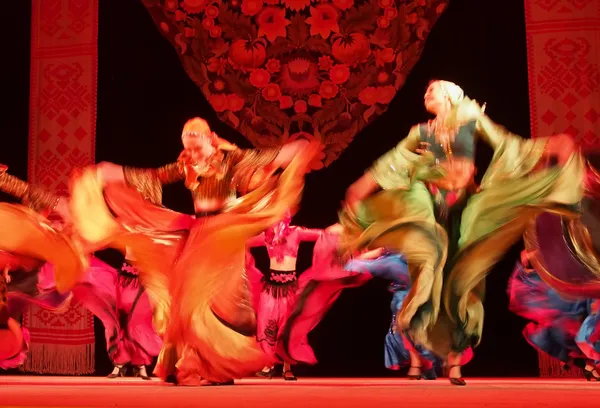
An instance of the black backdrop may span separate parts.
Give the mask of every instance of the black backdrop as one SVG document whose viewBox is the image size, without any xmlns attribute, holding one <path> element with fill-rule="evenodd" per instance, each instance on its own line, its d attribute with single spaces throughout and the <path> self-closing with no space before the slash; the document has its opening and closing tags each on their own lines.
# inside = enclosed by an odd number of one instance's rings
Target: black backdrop
<svg viewBox="0 0 600 408">
<path fill-rule="evenodd" d="M 432 32 L 421 59 L 385 115 L 365 129 L 330 168 L 308 175 L 302 207 L 294 220 L 295 224 L 318 228 L 333 224 L 346 188 L 380 155 L 395 145 L 407 132 L 412 125 L 428 118 L 422 106 L 422 97 L 428 81 L 434 78 L 448 79 L 459 83 L 472 98 L 487 102 L 489 116 L 517 134 L 529 136 L 529 122 L 527 68 L 523 0 L 506 0 L 499 2 L 476 0 L 451 0 L 450 5 Z M 97 138 L 97 160 L 137 166 L 155 166 L 176 160 L 180 149 L 180 131 L 184 121 L 195 115 L 207 118 L 217 133 L 243 147 L 249 147 L 249 143 L 240 135 L 218 120 L 199 90 L 186 75 L 172 46 L 162 37 L 139 0 L 101 0 L 100 7 Z M 298 367 L 297 374 L 320 376 L 395 376 L 383 367 L 383 339 L 390 323 L 389 296 L 384 282 L 373 281 L 364 287 L 346 291 L 323 321 L 310 336 L 320 362 L 316 367 Z M 31 6 L 28 1 L 4 3 L 3 15 L 7 16 L 0 27 L 3 107 L 0 123 L 0 163 L 8 164 L 14 174 L 25 178 L 27 169 L 30 16 Z M 475 359 L 463 371 L 468 376 L 537 376 L 537 356 L 520 335 L 524 322 L 507 311 L 506 284 L 519 250 L 515 247 L 495 269 L 487 280 L 486 317 L 483 342 L 476 350 Z M 168 186 L 165 191 L 165 204 L 175 210 L 192 212 L 190 194 L 181 186 Z M 97 320 L 97 374 L 106 374 L 112 369 L 104 350 L 103 330 Z M 479 146 L 478 166 L 482 175 L 492 152 L 485 146 Z M 311 246 L 302 246 L 299 270 L 306 268 L 311 256 Z M 119 260 L 114 254 L 104 254 L 116 267 Z M 258 252 L 259 266 L 266 263 L 266 253 Z"/>
</svg>

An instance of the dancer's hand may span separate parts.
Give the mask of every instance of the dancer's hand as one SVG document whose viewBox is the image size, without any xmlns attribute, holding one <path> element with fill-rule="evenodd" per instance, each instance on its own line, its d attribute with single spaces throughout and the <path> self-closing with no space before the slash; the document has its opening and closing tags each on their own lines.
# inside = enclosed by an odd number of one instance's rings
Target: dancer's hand
<svg viewBox="0 0 600 408">
<path fill-rule="evenodd" d="M 124 183 L 125 179 L 123 169 L 123 167 L 109 162 L 102 162 L 97 164 L 96 168 L 99 176 L 103 184 L 107 184 L 113 182 L 119 182 Z"/>
<path fill-rule="evenodd" d="M 8 166 L 0 163 L 0 174 L 6 172 L 8 170 Z"/>
<path fill-rule="evenodd" d="M 329 234 L 340 234 L 342 233 L 344 228 L 341 224 L 337 223 L 330 226 L 325 229 L 325 232 Z"/>
</svg>

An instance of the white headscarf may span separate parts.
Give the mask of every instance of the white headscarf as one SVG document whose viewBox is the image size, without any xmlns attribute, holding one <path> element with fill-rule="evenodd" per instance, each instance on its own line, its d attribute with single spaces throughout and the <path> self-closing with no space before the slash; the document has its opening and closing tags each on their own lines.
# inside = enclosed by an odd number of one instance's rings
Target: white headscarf
<svg viewBox="0 0 600 408">
<path fill-rule="evenodd" d="M 437 82 L 439 83 L 446 97 L 448 98 L 452 105 L 456 105 L 464 99 L 465 95 L 463 89 L 454 83 L 449 81 L 439 80 Z"/>
</svg>

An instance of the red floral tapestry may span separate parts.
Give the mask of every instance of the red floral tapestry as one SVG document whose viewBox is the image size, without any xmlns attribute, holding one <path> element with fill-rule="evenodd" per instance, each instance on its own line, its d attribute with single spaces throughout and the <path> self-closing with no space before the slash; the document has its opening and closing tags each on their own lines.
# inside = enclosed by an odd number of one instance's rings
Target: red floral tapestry
<svg viewBox="0 0 600 408">
<path fill-rule="evenodd" d="M 578 141 L 585 152 L 600 152 L 600 0 L 525 0 L 525 7 L 529 76 L 531 137 L 546 136 L 561 133 L 568 133 Z M 577 369 L 567 372 L 561 369 L 559 362 L 540 352 L 539 363 L 541 376 L 582 376 L 581 371 Z"/>
<path fill-rule="evenodd" d="M 95 141 L 97 56 L 98 0 L 32 0 L 31 62 L 29 158 L 29 181 L 63 194 L 67 192 L 68 177 L 74 168 L 94 163 Z M 72 303 L 65 313 L 55 314 L 33 306 L 25 313 L 23 323 L 31 333 L 30 351 L 24 367 L 25 371 L 56 374 L 85 374 L 94 372 L 95 364 L 93 315 L 76 303 Z"/>
<path fill-rule="evenodd" d="M 238 130 L 256 146 L 271 146 L 301 137 L 321 139 L 323 150 L 312 169 L 319 169 L 333 162 L 362 128 L 384 112 L 422 52 L 428 34 L 449 0 L 228 0 L 142 0 L 162 33 L 176 48 L 187 73 L 200 89 L 222 120 Z"/>
</svg>

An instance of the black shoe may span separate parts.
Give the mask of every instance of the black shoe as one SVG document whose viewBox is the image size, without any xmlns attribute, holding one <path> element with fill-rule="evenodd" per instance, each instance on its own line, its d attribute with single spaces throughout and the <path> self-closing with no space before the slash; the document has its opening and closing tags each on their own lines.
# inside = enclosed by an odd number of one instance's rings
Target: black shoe
<svg viewBox="0 0 600 408">
<path fill-rule="evenodd" d="M 596 373 L 595 369 L 591 370 L 584 369 L 583 372 L 584 378 L 588 381 L 600 381 L 600 376 L 593 375 Z"/>
<path fill-rule="evenodd" d="M 275 370 L 274 366 L 273 368 L 272 366 L 268 371 L 263 370 L 256 373 L 256 376 L 270 379 L 274 376 Z"/>
<path fill-rule="evenodd" d="M 152 379 L 147 374 L 145 368 L 145 366 L 141 365 L 143 366 L 138 366 L 134 367 L 134 377 L 139 377 L 143 379 L 144 380 L 148 380 Z M 142 371 L 143 368 L 143 373 Z"/>
<path fill-rule="evenodd" d="M 411 380 L 419 380 L 423 379 L 423 376 L 421 372 L 421 366 L 410 366 L 410 369 L 417 369 L 419 370 L 419 374 L 407 374 L 407 378 L 408 378 Z"/>
<path fill-rule="evenodd" d="M 283 373 L 283 377 L 285 381 L 297 381 L 297 379 L 296 377 L 291 370 L 288 370 Z"/>
<path fill-rule="evenodd" d="M 462 376 L 457 378 L 455 377 L 449 377 L 449 380 L 452 385 L 461 386 L 466 386 L 466 382 L 463 378 Z M 452 368 L 456 367 L 460 367 L 460 365 L 453 365 L 449 367 L 449 372 Z"/>
<path fill-rule="evenodd" d="M 112 379 L 114 379 L 120 377 L 125 377 L 126 371 L 126 369 L 124 365 L 123 366 L 115 365 L 115 367 L 113 367 L 118 369 L 118 372 L 115 373 L 114 371 L 107 376 L 107 378 Z"/>
<path fill-rule="evenodd" d="M 437 375 L 435 371 L 435 368 L 430 368 L 430 369 L 423 371 L 422 378 L 425 380 L 435 380 L 437 379 Z"/>
</svg>

